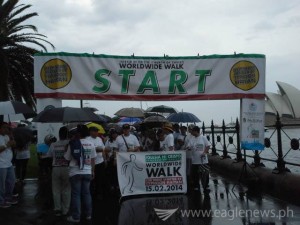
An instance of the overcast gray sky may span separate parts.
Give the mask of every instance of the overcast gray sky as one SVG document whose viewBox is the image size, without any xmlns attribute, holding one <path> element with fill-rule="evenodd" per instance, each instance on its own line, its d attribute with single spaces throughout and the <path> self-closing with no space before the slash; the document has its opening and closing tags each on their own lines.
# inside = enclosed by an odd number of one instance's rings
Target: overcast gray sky
<svg viewBox="0 0 300 225">
<path fill-rule="evenodd" d="M 37 12 L 39 16 L 29 21 L 38 27 L 39 32 L 48 36 L 48 40 L 55 45 L 56 51 L 118 55 L 129 55 L 133 54 L 141 56 L 162 56 L 166 54 L 170 56 L 185 56 L 219 54 L 248 53 L 258 53 L 266 55 L 266 92 L 278 92 L 276 81 L 282 81 L 299 88 L 300 80 L 299 72 L 300 68 L 300 49 L 299 45 L 300 35 L 300 1 L 296 0 L 195 0 L 188 0 L 184 1 L 174 0 L 55 0 L 48 1 L 40 0 L 29 0 L 20 2 L 34 5 L 30 10 Z M 213 118 L 216 123 L 221 123 L 223 118 L 227 122 L 239 116 L 239 100 L 231 101 L 201 101 L 179 102 L 142 102 L 143 109 L 160 104 L 172 106 L 178 110 L 192 112 L 208 124 Z M 141 102 L 129 102 L 83 101 L 98 108 L 100 112 L 111 116 L 119 109 L 125 107 L 140 107 Z M 79 101 L 66 101 L 63 105 L 79 106 Z"/>
</svg>

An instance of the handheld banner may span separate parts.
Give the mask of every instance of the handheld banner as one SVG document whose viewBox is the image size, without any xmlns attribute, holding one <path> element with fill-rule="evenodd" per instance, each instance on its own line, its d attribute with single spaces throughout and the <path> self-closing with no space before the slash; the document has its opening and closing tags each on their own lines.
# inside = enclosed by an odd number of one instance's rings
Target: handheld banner
<svg viewBox="0 0 300 225">
<path fill-rule="evenodd" d="M 171 193 L 186 193 L 187 189 L 186 174 L 186 155 L 185 151 L 171 151 L 167 152 L 121 152 L 117 154 L 117 166 L 118 178 L 121 194 L 123 196 L 146 194 Z"/>
<path fill-rule="evenodd" d="M 260 100 L 256 99 L 242 99 L 241 108 L 241 144 L 241 148 L 247 150 L 264 150 L 264 134 L 265 114 L 265 99 Z"/>
<path fill-rule="evenodd" d="M 261 99 L 265 97 L 265 55 L 255 54 L 218 55 L 185 57 L 141 57 L 98 55 L 66 53 L 37 53 L 34 58 L 35 90 L 35 97 L 41 98 L 81 99 L 106 100 L 151 100 L 155 101 L 172 100 L 197 100 L 254 98 Z"/>
</svg>

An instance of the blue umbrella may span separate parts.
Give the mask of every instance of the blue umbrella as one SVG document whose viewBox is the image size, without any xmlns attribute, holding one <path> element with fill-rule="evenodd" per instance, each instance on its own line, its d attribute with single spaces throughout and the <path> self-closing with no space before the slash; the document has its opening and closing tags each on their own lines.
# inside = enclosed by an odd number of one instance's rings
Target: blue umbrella
<svg viewBox="0 0 300 225">
<path fill-rule="evenodd" d="M 194 123 L 201 122 L 201 121 L 198 117 L 191 113 L 185 112 L 181 112 L 177 113 L 174 113 L 168 116 L 167 119 L 169 122 L 180 123 Z"/>
</svg>

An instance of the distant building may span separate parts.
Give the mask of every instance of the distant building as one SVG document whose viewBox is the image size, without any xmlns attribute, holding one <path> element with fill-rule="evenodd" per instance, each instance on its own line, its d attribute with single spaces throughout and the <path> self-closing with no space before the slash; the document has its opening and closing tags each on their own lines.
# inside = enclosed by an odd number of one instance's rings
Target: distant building
<svg viewBox="0 0 300 225">
<path fill-rule="evenodd" d="M 283 122 L 290 123 L 300 123 L 300 90 L 287 83 L 276 81 L 279 89 L 278 93 L 267 92 L 266 95 L 265 114 L 266 112 L 266 125 L 273 125 L 276 120 L 277 111 Z"/>
</svg>

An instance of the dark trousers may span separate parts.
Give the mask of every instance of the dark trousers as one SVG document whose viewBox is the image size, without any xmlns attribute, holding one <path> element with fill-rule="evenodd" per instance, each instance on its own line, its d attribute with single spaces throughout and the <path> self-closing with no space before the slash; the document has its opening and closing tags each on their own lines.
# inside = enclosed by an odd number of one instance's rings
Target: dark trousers
<svg viewBox="0 0 300 225">
<path fill-rule="evenodd" d="M 200 179 L 202 184 L 203 189 L 205 189 L 208 187 L 209 181 L 209 168 L 208 164 L 192 164 L 191 171 L 191 177 L 193 184 L 193 188 L 197 188 L 200 189 Z"/>
<path fill-rule="evenodd" d="M 24 180 L 26 176 L 27 166 L 29 159 L 17 159 L 15 160 L 16 170 L 16 178 L 20 180 Z"/>
<path fill-rule="evenodd" d="M 108 163 L 108 166 L 106 172 L 106 179 L 108 182 L 110 190 L 114 190 L 118 189 L 119 184 L 118 183 L 117 171 L 117 167 L 113 158 L 112 157 Z"/>
<path fill-rule="evenodd" d="M 105 181 L 105 171 L 106 169 L 105 162 L 101 162 L 103 163 L 97 164 L 95 166 L 95 178 L 94 182 L 95 190 L 94 194 L 99 195 L 103 195 L 105 191 L 106 187 L 105 186 L 106 182 Z"/>
</svg>

